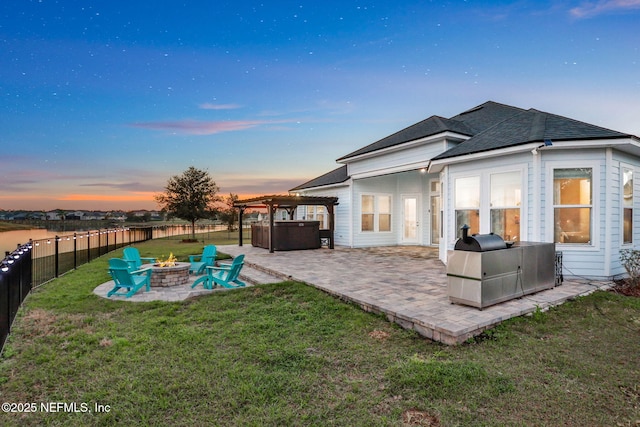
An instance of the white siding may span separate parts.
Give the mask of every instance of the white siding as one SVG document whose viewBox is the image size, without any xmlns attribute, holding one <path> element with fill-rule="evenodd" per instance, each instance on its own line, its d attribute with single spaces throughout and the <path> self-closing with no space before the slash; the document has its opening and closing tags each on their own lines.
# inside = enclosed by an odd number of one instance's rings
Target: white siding
<svg viewBox="0 0 640 427">
<path fill-rule="evenodd" d="M 444 140 L 438 142 L 434 142 L 397 151 L 387 153 L 381 156 L 377 156 L 351 162 L 348 163 L 348 172 L 351 177 L 358 178 L 358 175 L 374 175 L 379 173 L 398 172 L 402 170 L 416 169 L 427 166 L 430 159 L 443 152 L 444 144 Z"/>
<path fill-rule="evenodd" d="M 627 154 L 619 152 L 614 152 L 611 172 L 612 178 L 611 188 L 612 192 L 612 212 L 615 216 L 615 220 L 611 225 L 612 234 L 615 238 L 612 242 L 612 248 L 610 258 L 612 276 L 626 275 L 626 272 L 620 261 L 620 249 L 636 249 L 640 248 L 640 207 L 640 160 Z M 632 244 L 623 244 L 622 230 L 623 214 L 622 198 L 623 198 L 621 177 L 623 168 L 627 168 L 633 170 L 633 229 Z M 617 182 L 613 183 L 614 178 Z"/>
<path fill-rule="evenodd" d="M 349 246 L 351 241 L 350 228 L 350 222 L 349 222 L 351 206 L 350 197 L 350 191 L 349 187 L 341 186 L 322 189 L 317 189 L 305 190 L 304 194 L 310 196 L 315 196 L 338 197 L 338 204 L 334 208 L 335 223 L 334 226 L 334 245 Z M 299 206 L 296 212 L 296 219 L 301 219 L 305 216 L 306 206 Z"/>
<path fill-rule="evenodd" d="M 455 228 L 455 212 L 453 200 L 453 179 L 458 176 L 486 174 L 510 167 L 522 167 L 526 174 L 521 211 L 522 219 L 525 223 L 522 240 L 537 241 L 553 241 L 553 233 L 554 223 L 552 170 L 557 167 L 592 167 L 595 175 L 593 176 L 592 245 L 584 245 L 556 244 L 556 250 L 563 253 L 564 274 L 568 276 L 577 276 L 593 278 L 607 278 L 625 273 L 619 259 L 619 250 L 622 246 L 621 166 L 630 167 L 634 170 L 634 227 L 633 244 L 623 246 L 640 248 L 640 196 L 640 158 L 614 151 L 607 160 L 607 148 L 579 150 L 540 150 L 537 159 L 531 154 L 521 154 L 450 165 L 443 170 L 443 179 L 447 184 L 441 201 L 447 206 L 444 222 L 446 240 L 441 247 L 440 258 L 446 262 L 446 252 L 452 250 L 459 233 Z M 537 184 L 540 188 L 537 201 L 534 189 Z M 538 222 L 539 232 L 535 232 L 535 223 Z M 481 232 L 488 232 L 485 222 L 485 227 Z M 485 184 L 481 191 L 488 191 Z"/>
<path fill-rule="evenodd" d="M 391 175 L 353 181 L 353 205 L 352 220 L 354 233 L 353 244 L 354 247 L 388 246 L 397 244 L 397 240 L 396 235 L 398 231 L 398 211 L 397 200 L 398 196 L 396 191 L 397 185 L 397 180 L 395 176 Z M 387 232 L 365 232 L 361 231 L 361 198 L 363 194 L 384 195 L 391 195 L 392 199 L 391 226 L 391 231 Z"/>
<path fill-rule="evenodd" d="M 575 150 L 556 150 L 544 152 L 542 159 L 543 166 L 542 171 L 545 181 L 543 196 L 542 217 L 545 218 L 541 232 L 546 241 L 553 241 L 554 226 L 553 221 L 554 216 L 553 205 L 553 182 L 549 182 L 553 175 L 553 168 L 588 167 L 593 168 L 592 187 L 593 194 L 592 223 L 592 245 L 584 245 L 556 244 L 556 250 L 563 252 L 563 262 L 564 274 L 571 276 L 594 277 L 606 277 L 610 275 L 605 261 L 606 251 L 606 244 L 611 240 L 610 236 L 606 237 L 606 192 L 611 187 L 606 183 L 607 175 L 604 149 Z"/>
</svg>

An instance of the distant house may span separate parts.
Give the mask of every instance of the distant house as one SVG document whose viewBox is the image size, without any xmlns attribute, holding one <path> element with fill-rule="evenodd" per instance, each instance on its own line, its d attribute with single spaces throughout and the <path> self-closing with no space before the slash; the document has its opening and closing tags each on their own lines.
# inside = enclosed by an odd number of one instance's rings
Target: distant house
<svg viewBox="0 0 640 427">
<path fill-rule="evenodd" d="M 64 216 L 66 220 L 84 220 L 87 214 L 83 211 L 75 211 L 73 212 L 65 212 Z"/>
<path fill-rule="evenodd" d="M 29 212 L 15 212 L 12 218 L 13 220 L 18 221 L 23 221 L 28 219 Z"/>
<path fill-rule="evenodd" d="M 619 259 L 619 249 L 640 246 L 640 228 L 632 226 L 640 221 L 640 187 L 634 183 L 640 175 L 640 139 L 635 136 L 533 109 L 523 109 L 490 101 L 449 118 L 433 116 L 337 159 L 343 166 L 292 189 L 297 194 L 339 197 L 335 222 L 335 244 L 353 247 L 392 245 L 430 245 L 439 247 L 439 257 L 445 264 L 463 225 L 468 223 L 472 233 L 496 233 L 506 240 L 555 242 L 557 251 L 562 251 L 565 274 L 605 278 L 625 273 Z M 298 217 L 327 221 L 322 207 L 310 206 L 297 210 Z"/>
<path fill-rule="evenodd" d="M 49 211 L 47 212 L 46 213 L 46 218 L 49 220 L 61 220 L 62 218 L 59 211 Z"/>
<path fill-rule="evenodd" d="M 113 211 L 109 213 L 109 218 L 113 221 L 117 221 L 124 222 L 126 219 L 126 213 L 122 211 Z"/>
</svg>

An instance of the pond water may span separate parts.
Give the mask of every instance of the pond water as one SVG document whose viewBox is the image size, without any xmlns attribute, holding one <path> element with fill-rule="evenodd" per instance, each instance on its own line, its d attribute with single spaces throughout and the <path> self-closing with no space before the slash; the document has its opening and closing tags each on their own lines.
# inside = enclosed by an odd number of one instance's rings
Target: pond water
<svg viewBox="0 0 640 427">
<path fill-rule="evenodd" d="M 51 231 L 44 229 L 29 229 L 27 230 L 16 230 L 0 232 L 0 259 L 2 259 L 7 251 L 10 252 L 16 249 L 18 245 L 27 243 L 30 239 L 35 240 L 55 237 L 57 235 L 67 234 L 70 232 L 63 233 Z"/>
</svg>

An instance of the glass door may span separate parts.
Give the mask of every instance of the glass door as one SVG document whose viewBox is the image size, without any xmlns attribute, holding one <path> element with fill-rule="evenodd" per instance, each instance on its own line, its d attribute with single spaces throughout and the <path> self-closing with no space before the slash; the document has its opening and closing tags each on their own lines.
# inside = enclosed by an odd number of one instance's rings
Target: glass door
<svg viewBox="0 0 640 427">
<path fill-rule="evenodd" d="M 403 213 L 402 242 L 405 244 L 415 244 L 419 243 L 419 234 L 418 229 L 419 225 L 418 200 L 417 196 L 402 196 L 403 204 Z"/>
<path fill-rule="evenodd" d="M 430 245 L 439 245 L 440 241 L 442 218 L 440 194 L 440 181 L 436 179 L 430 181 Z"/>
<path fill-rule="evenodd" d="M 430 204 L 431 234 L 431 245 L 438 245 L 440 242 L 440 229 L 441 219 L 440 196 L 436 195 L 431 197 Z"/>
</svg>

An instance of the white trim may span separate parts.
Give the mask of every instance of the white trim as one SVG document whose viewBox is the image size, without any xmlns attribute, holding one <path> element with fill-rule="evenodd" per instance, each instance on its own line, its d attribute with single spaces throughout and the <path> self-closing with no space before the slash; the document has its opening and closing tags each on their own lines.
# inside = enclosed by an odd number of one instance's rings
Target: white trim
<svg viewBox="0 0 640 427">
<path fill-rule="evenodd" d="M 354 188 L 352 180 L 350 178 L 349 193 L 349 197 L 350 201 L 348 205 L 348 210 L 349 232 L 349 247 L 353 248 L 355 239 L 355 228 L 354 219 L 355 199 Z"/>
<path fill-rule="evenodd" d="M 428 193 L 427 191 L 428 199 L 427 203 L 428 213 L 427 219 L 428 227 L 428 245 L 435 246 L 434 241 L 433 224 L 432 199 L 437 196 L 439 200 L 439 209 L 437 213 L 437 219 L 439 222 L 439 226 L 437 230 L 438 240 L 439 242 L 443 237 L 441 231 L 443 231 L 444 214 L 442 207 L 442 184 L 439 176 L 427 180 L 428 186 Z M 435 191 L 431 191 L 433 183 L 437 183 Z"/>
<path fill-rule="evenodd" d="M 458 208 L 455 204 L 455 180 L 461 178 L 478 177 L 480 182 L 479 207 L 460 207 L 460 209 L 478 209 L 480 218 L 479 221 L 479 233 L 484 234 L 490 233 L 491 223 L 490 213 L 491 209 L 490 202 L 490 180 L 492 175 L 497 174 L 511 172 L 518 172 L 520 175 L 521 203 L 519 207 L 520 211 L 520 220 L 519 241 L 525 241 L 529 239 L 528 226 L 528 163 L 517 163 L 497 168 L 491 168 L 485 167 L 470 171 L 451 173 L 448 176 L 451 187 L 448 191 L 452 205 L 449 211 L 445 210 L 445 215 L 450 216 L 449 220 L 454 228 L 455 226 L 455 213 Z M 457 230 L 454 230 L 454 236 L 457 236 Z"/>
<path fill-rule="evenodd" d="M 311 187 L 307 187 L 299 190 L 289 191 L 289 193 L 300 194 L 304 194 L 307 192 L 319 191 L 338 188 L 343 187 L 347 187 L 351 185 L 352 178 L 348 178 L 348 179 L 340 183 L 329 184 L 320 186 Z"/>
<path fill-rule="evenodd" d="M 532 166 L 533 171 L 532 172 L 532 206 L 531 208 L 532 222 L 531 238 L 536 241 L 540 240 L 541 230 L 541 219 L 542 215 L 541 208 L 542 181 L 541 164 L 541 159 L 542 153 L 538 151 L 533 153 Z"/>
<path fill-rule="evenodd" d="M 422 198 L 420 193 L 405 193 L 400 195 L 401 205 L 401 221 L 399 241 L 403 244 L 410 245 L 422 245 L 422 232 L 423 228 L 421 227 L 422 211 Z M 404 236 L 405 214 L 405 199 L 416 199 L 416 224 L 415 228 L 416 238 L 411 240 L 405 240 Z"/>
<path fill-rule="evenodd" d="M 612 228 L 610 219 L 612 211 L 612 191 L 608 188 L 605 187 L 605 233 L 604 240 L 605 238 L 604 257 L 604 261 L 603 265 L 604 269 L 604 273 L 607 277 L 611 275 L 611 266 L 612 244 Z M 613 152 L 612 148 L 607 148 L 605 151 L 605 170 L 607 179 L 612 174 Z M 622 241 L 622 236 L 620 233 L 619 237 Z M 598 218 L 598 222 L 600 222 L 600 218 Z"/>
<path fill-rule="evenodd" d="M 604 148 L 611 147 L 626 152 L 630 152 L 636 155 L 640 155 L 640 142 L 634 137 L 622 137 L 620 138 L 585 140 L 557 141 L 552 141 L 553 146 L 548 146 L 540 147 L 540 141 L 504 148 L 490 150 L 476 153 L 460 155 L 436 160 L 431 160 L 428 167 L 428 173 L 435 173 L 440 172 L 445 165 L 473 161 L 477 161 L 488 158 L 492 158 L 529 151 L 537 148 L 539 153 L 543 151 L 551 151 L 576 148 L 580 149 L 595 148 Z M 627 150 L 623 149 L 626 145 L 629 149 Z"/>
<path fill-rule="evenodd" d="M 358 229 L 357 233 L 360 235 L 381 234 L 390 234 L 394 232 L 394 198 L 392 193 L 374 192 L 363 191 L 363 192 L 358 193 L 358 203 L 359 209 L 358 221 Z M 373 196 L 373 230 L 368 231 L 362 230 L 362 216 L 364 213 L 362 207 L 362 196 Z M 380 212 L 379 207 L 379 197 L 389 197 L 389 205 L 390 225 L 389 223 L 390 230 L 386 231 L 379 231 L 379 224 Z M 371 214 L 368 211 L 367 214 Z"/>
<path fill-rule="evenodd" d="M 635 167 L 629 163 L 619 162 L 619 177 L 620 181 L 619 192 L 620 201 L 619 205 L 620 225 L 619 223 L 620 243 L 620 248 L 629 249 L 634 248 L 635 238 L 633 227 L 633 221 L 632 224 L 631 236 L 632 240 L 629 244 L 624 242 L 624 208 L 625 210 L 624 201 L 624 170 L 629 170 L 632 174 L 632 198 L 633 204 L 631 208 L 632 210 L 632 222 L 636 203 L 635 184 L 637 172 Z"/>
<path fill-rule="evenodd" d="M 350 157 L 345 157 L 336 161 L 339 163 L 346 164 L 352 162 L 374 157 L 385 155 L 393 152 L 406 150 L 406 149 L 438 141 L 438 140 L 442 139 L 445 145 L 448 138 L 453 140 L 458 139 L 462 141 L 469 139 L 469 136 L 450 131 L 446 131 L 433 135 L 401 143 L 388 147 Z"/>
<path fill-rule="evenodd" d="M 451 214 L 449 204 L 449 199 L 451 190 L 449 188 L 450 176 L 449 172 L 450 170 L 449 166 L 445 166 L 440 175 L 440 180 L 441 190 L 440 194 L 441 198 L 441 209 L 443 213 L 441 220 L 442 234 L 440 239 L 439 252 L 439 258 L 443 263 L 447 264 L 448 260 L 449 223 L 451 219 Z"/>
<path fill-rule="evenodd" d="M 591 196 L 592 200 L 591 207 L 591 244 L 571 243 L 556 243 L 556 247 L 560 250 L 583 251 L 601 251 L 600 228 L 600 209 L 601 211 L 600 191 L 601 167 L 599 161 L 595 160 L 565 160 L 563 161 L 547 161 L 545 165 L 546 177 L 546 185 L 545 230 L 545 241 L 551 242 L 555 242 L 554 235 L 555 228 L 554 219 L 554 202 L 553 198 L 554 190 L 554 169 L 569 169 L 590 168 L 592 171 L 592 192 Z"/>
<path fill-rule="evenodd" d="M 523 153 L 539 147 L 540 143 L 538 142 L 500 149 L 486 151 L 470 154 L 430 161 L 428 168 L 428 173 L 435 173 L 439 172 L 447 165 L 467 162 L 471 161 L 478 162 L 485 159 L 490 159 L 502 156 L 507 156 L 513 154 Z M 538 149 L 547 151 L 553 147 L 546 147 Z"/>
<path fill-rule="evenodd" d="M 368 170 L 362 173 L 356 173 L 350 176 L 353 179 L 361 179 L 365 178 L 376 177 L 415 170 L 426 169 L 428 165 L 428 160 L 423 160 L 421 161 L 413 162 L 395 166 L 376 169 L 372 170 Z"/>
</svg>

